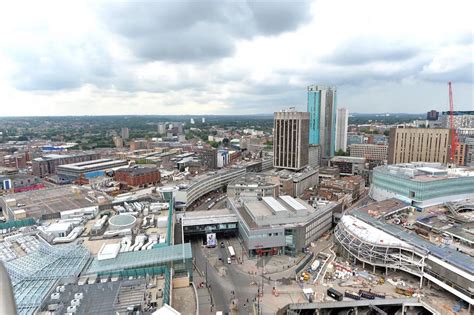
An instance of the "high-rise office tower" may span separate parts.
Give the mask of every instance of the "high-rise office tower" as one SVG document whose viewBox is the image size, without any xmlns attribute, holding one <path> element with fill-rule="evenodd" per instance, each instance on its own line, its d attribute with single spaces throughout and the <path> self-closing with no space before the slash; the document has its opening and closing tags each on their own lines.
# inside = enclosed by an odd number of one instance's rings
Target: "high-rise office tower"
<svg viewBox="0 0 474 315">
<path fill-rule="evenodd" d="M 336 143 L 335 150 L 337 151 L 341 150 L 345 152 L 347 147 L 347 137 L 348 121 L 348 117 L 349 111 L 345 108 L 338 108 L 337 111 L 336 133 Z"/>
<path fill-rule="evenodd" d="M 162 122 L 158 123 L 158 132 L 161 136 L 162 135 L 166 133 L 166 123 Z"/>
<path fill-rule="evenodd" d="M 129 128 L 125 127 L 124 126 L 121 130 L 121 136 L 123 140 L 127 140 L 129 137 Z"/>
<path fill-rule="evenodd" d="M 308 87 L 308 100 L 307 109 L 310 115 L 310 125 L 309 140 L 310 144 L 317 144 L 321 145 L 321 158 L 327 160 L 333 156 L 335 151 L 336 126 L 336 114 L 337 100 L 336 87 L 330 87 L 314 85 Z"/>
<path fill-rule="evenodd" d="M 274 167 L 296 170 L 301 169 L 308 165 L 309 129 L 309 113 L 305 112 L 298 112 L 293 108 L 274 113 L 274 139 L 273 143 L 274 157 Z"/>
<path fill-rule="evenodd" d="M 446 164 L 448 161 L 449 136 L 450 132 L 449 129 L 437 128 L 391 128 L 389 135 L 388 160 L 388 164 L 393 164 L 417 162 L 436 162 Z"/>
</svg>

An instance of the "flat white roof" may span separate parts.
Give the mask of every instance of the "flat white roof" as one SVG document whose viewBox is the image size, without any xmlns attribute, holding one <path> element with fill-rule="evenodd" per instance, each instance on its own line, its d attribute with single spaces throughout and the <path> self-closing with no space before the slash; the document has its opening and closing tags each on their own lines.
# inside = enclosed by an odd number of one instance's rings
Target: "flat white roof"
<svg viewBox="0 0 474 315">
<path fill-rule="evenodd" d="M 104 243 L 101 248 L 97 256 L 97 259 L 100 260 L 112 259 L 116 258 L 119 252 L 121 247 L 120 243 L 108 244 Z"/>
<path fill-rule="evenodd" d="M 292 197 L 288 195 L 282 195 L 284 196 L 280 196 L 280 198 L 293 208 L 293 209 L 297 211 L 302 210 L 306 210 L 306 207 Z"/>
<path fill-rule="evenodd" d="M 279 202 L 273 197 L 263 197 L 262 199 L 270 208 L 276 212 L 288 211 L 287 210 L 280 202 Z"/>
<path fill-rule="evenodd" d="M 349 215 L 344 215 L 341 219 L 341 221 L 346 227 L 350 231 L 359 238 L 367 242 L 378 245 L 389 245 L 400 246 L 409 248 L 413 247 L 411 245 L 381 230 L 368 224 L 365 222 L 353 216 Z"/>
<path fill-rule="evenodd" d="M 47 227 L 45 231 L 48 233 L 53 233 L 64 232 L 68 230 L 71 224 L 70 222 L 57 222 L 59 223 L 54 223 Z"/>
</svg>

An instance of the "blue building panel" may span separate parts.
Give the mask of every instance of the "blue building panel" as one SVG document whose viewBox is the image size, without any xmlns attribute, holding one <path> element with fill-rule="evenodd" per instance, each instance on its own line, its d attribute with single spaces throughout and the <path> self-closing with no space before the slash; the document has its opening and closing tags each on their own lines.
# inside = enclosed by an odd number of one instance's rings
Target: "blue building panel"
<svg viewBox="0 0 474 315">
<path fill-rule="evenodd" d="M 103 170 L 97 170 L 99 171 L 95 171 L 84 173 L 84 177 L 87 179 L 103 176 L 105 175 L 105 171 Z"/>
<path fill-rule="evenodd" d="M 310 114 L 310 124 L 309 131 L 310 129 L 309 140 L 309 144 L 320 144 L 320 132 L 319 134 L 320 126 L 320 91 L 308 91 L 308 109 L 307 109 Z"/>
</svg>

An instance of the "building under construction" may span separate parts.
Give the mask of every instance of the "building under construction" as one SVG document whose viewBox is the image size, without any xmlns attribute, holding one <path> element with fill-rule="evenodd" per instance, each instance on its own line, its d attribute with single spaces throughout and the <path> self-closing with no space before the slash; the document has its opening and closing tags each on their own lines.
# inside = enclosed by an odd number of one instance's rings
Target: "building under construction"
<svg viewBox="0 0 474 315">
<path fill-rule="evenodd" d="M 414 208 L 394 198 L 380 202 L 370 204 L 352 211 L 343 216 L 334 233 L 335 240 L 340 254 L 350 261 L 361 263 L 365 267 L 371 267 L 375 270 L 382 268 L 387 273 L 391 270 L 400 270 L 420 278 L 419 287 L 434 285 L 449 292 L 458 298 L 468 303 L 470 311 L 474 302 L 474 268 L 472 250 L 468 244 L 457 241 L 448 242 L 443 240 L 440 244 L 433 241 L 437 237 L 430 237 L 430 233 L 416 233 L 419 212 Z M 469 216 L 470 223 L 466 225 L 467 229 L 472 222 L 473 216 Z M 464 210 L 472 211 L 472 207 L 465 207 Z M 459 203 L 452 209 L 459 209 Z M 459 247 L 465 247 L 462 252 Z"/>
</svg>

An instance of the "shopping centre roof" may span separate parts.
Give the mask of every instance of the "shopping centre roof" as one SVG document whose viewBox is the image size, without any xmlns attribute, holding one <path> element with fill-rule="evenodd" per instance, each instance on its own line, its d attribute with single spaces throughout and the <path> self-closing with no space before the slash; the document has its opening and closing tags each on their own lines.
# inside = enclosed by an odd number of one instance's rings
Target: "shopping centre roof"
<svg viewBox="0 0 474 315">
<path fill-rule="evenodd" d="M 144 251 L 128 252 L 119 253 L 114 259 L 98 260 L 96 257 L 84 273 L 87 274 L 94 274 L 104 272 L 112 272 L 157 265 L 164 264 L 170 262 L 188 259 L 192 259 L 192 252 L 190 243 L 186 243 L 184 244 L 168 246 Z"/>
<path fill-rule="evenodd" d="M 54 247 L 48 244 L 42 244 L 37 251 L 30 254 L 5 263 L 6 268 L 12 281 L 18 314 L 33 314 L 42 301 L 55 284 L 57 280 L 64 277 L 77 276 L 81 271 L 89 258 L 89 252 L 81 245 Z"/>
</svg>

